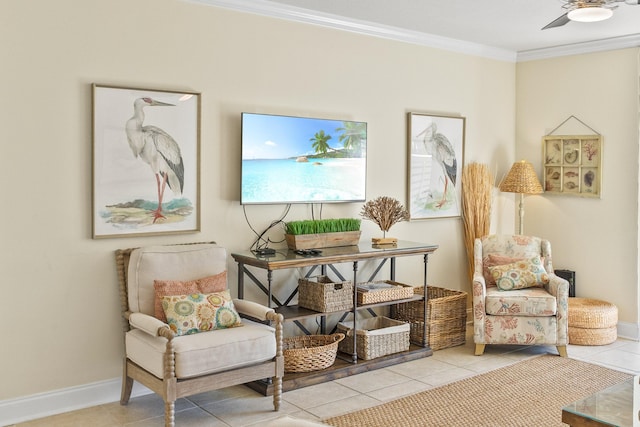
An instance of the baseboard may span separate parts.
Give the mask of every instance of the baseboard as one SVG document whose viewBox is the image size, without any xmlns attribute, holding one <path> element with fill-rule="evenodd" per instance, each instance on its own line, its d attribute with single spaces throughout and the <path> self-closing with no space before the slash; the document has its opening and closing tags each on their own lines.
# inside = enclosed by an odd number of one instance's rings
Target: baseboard
<svg viewBox="0 0 640 427">
<path fill-rule="evenodd" d="M 5 426 L 67 412 L 108 403 L 120 401 L 121 385 L 122 378 L 118 378 L 47 392 L 19 398 L 0 401 L 0 426 Z M 153 392 L 135 381 L 131 396 L 135 397 L 151 393 Z"/>
<path fill-rule="evenodd" d="M 617 331 L 618 337 L 632 340 L 636 341 L 640 341 L 640 324 L 636 324 L 628 322 L 618 322 L 617 327 Z"/>
</svg>

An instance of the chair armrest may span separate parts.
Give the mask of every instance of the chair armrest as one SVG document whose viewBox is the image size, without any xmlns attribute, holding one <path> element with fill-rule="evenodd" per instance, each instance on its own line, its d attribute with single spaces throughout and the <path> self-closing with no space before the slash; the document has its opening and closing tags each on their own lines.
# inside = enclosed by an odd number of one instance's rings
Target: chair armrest
<svg viewBox="0 0 640 427">
<path fill-rule="evenodd" d="M 234 299 L 233 301 L 236 309 L 239 313 L 261 321 L 270 320 L 269 313 L 275 313 L 273 309 L 252 301 L 241 299 Z"/>
<path fill-rule="evenodd" d="M 557 320 L 557 345 L 564 345 L 568 344 L 568 308 L 569 282 L 566 280 L 552 273 L 553 274 L 548 274 L 550 280 L 549 283 L 545 285 L 545 289 L 556 298 L 557 304 L 557 312 L 556 316 Z"/>
<path fill-rule="evenodd" d="M 139 329 L 147 333 L 152 336 L 156 337 L 161 336 L 166 336 L 166 334 L 161 334 L 161 329 L 164 328 L 170 330 L 168 325 L 156 318 L 146 314 L 137 312 L 135 313 L 131 313 L 129 317 L 129 322 L 132 327 Z"/>
<path fill-rule="evenodd" d="M 477 303 L 481 303 L 483 307 L 484 306 L 486 294 L 486 284 L 484 276 L 481 274 L 474 274 L 473 278 L 472 289 L 472 293 L 474 305 Z"/>
<path fill-rule="evenodd" d="M 548 275 L 549 279 L 549 283 L 545 285 L 546 291 L 558 298 L 563 297 L 568 299 L 569 287 L 569 283 L 567 280 L 560 277 L 552 273 Z"/>
<path fill-rule="evenodd" d="M 485 333 L 486 311 L 485 303 L 486 293 L 486 284 L 484 276 L 476 272 L 473 277 L 472 288 L 472 310 L 474 330 L 474 342 L 477 344 L 481 344 L 485 343 Z"/>
</svg>

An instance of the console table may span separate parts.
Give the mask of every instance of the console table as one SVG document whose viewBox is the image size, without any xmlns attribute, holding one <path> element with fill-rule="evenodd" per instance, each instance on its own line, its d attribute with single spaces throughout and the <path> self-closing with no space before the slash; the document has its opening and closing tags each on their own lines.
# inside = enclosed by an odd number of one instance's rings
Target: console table
<svg viewBox="0 0 640 427">
<path fill-rule="evenodd" d="M 341 274 L 333 264 L 351 263 L 353 268 L 354 299 L 354 309 L 343 313 L 342 321 L 348 313 L 353 313 L 354 321 L 354 329 L 357 329 L 357 310 L 371 310 L 376 307 L 411 301 L 424 301 L 426 314 L 427 296 L 416 295 L 412 298 L 358 306 L 355 285 L 360 282 L 372 281 L 386 263 L 390 265 L 389 280 L 395 280 L 396 266 L 396 258 L 408 256 L 422 256 L 424 265 L 423 282 L 426 295 L 428 256 L 439 247 L 435 245 L 405 241 L 398 241 L 396 245 L 374 245 L 362 242 L 356 246 L 324 248 L 316 255 L 300 255 L 291 250 L 281 249 L 270 255 L 257 255 L 250 251 L 230 254 L 238 265 L 238 298 L 244 298 L 245 275 L 268 296 L 269 305 L 284 316 L 285 321 L 294 321 L 305 333 L 310 334 L 299 321 L 305 318 L 321 317 L 321 332 L 325 333 L 325 322 L 327 313 L 318 312 L 290 304 L 297 293 L 297 288 L 282 301 L 272 294 L 273 270 L 308 268 L 305 277 L 310 277 L 319 266 L 323 276 L 328 268 L 344 282 Z M 283 382 L 283 391 L 287 391 L 399 363 L 431 355 L 432 351 L 426 341 L 426 320 L 422 343 L 413 343 L 408 351 L 389 355 L 369 360 L 358 360 L 356 354 L 351 355 L 351 360 L 337 359 L 333 367 L 311 373 L 286 373 Z M 359 261 L 377 261 L 377 266 L 368 280 L 358 280 Z M 272 392 L 270 384 L 251 383 L 251 387 L 266 395 Z M 248 269 L 249 265 L 266 271 L 266 285 Z M 356 336 L 353 334 L 354 348 Z"/>
</svg>

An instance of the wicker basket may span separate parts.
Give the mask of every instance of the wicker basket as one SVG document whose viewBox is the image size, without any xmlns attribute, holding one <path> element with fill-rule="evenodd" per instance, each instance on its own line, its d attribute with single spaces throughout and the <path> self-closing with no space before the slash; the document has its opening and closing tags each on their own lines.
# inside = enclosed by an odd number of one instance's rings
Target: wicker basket
<svg viewBox="0 0 640 427">
<path fill-rule="evenodd" d="M 357 355 L 359 359 L 368 360 L 387 355 L 408 350 L 410 345 L 409 338 L 410 328 L 409 324 L 396 320 L 385 317 L 376 317 L 357 321 L 356 339 Z M 337 324 L 337 330 L 344 333 L 346 337 L 339 345 L 340 351 L 350 354 L 354 354 L 353 329 L 353 322 L 346 322 Z"/>
<path fill-rule="evenodd" d="M 464 344 L 466 339 L 467 297 L 466 292 L 431 286 L 427 286 L 427 343 L 433 350 L 437 350 Z M 407 322 L 411 325 L 411 341 L 418 344 L 422 344 L 424 325 L 424 301 L 415 301 L 391 306 L 391 318 Z M 424 286 L 414 288 L 415 293 L 424 295 Z"/>
<path fill-rule="evenodd" d="M 388 280 L 377 281 L 358 284 L 357 289 L 357 300 L 358 304 L 370 304 L 396 300 L 400 299 L 411 298 L 414 294 L 414 287 L 401 283 Z"/>
<path fill-rule="evenodd" d="M 591 346 L 612 344 L 617 338 L 617 326 L 612 327 L 604 328 L 588 328 L 568 327 L 568 336 L 569 344 Z"/>
<path fill-rule="evenodd" d="M 309 372 L 324 369 L 332 366 L 335 361 L 339 342 L 343 340 L 345 336 L 341 333 L 337 333 L 330 335 L 307 335 L 291 337 L 285 337 L 283 341 L 284 367 L 285 372 Z"/>
<path fill-rule="evenodd" d="M 570 344 L 585 345 L 605 345 L 614 342 L 617 338 L 618 309 L 614 304 L 604 301 L 595 299 L 574 297 L 568 299 L 568 338 Z"/>
<path fill-rule="evenodd" d="M 316 276 L 316 277 L 305 279 L 299 279 L 298 284 L 298 306 L 320 312 L 324 312 L 347 311 L 353 309 L 353 284 L 351 281 L 337 282 L 333 282 L 326 276 Z"/>
</svg>

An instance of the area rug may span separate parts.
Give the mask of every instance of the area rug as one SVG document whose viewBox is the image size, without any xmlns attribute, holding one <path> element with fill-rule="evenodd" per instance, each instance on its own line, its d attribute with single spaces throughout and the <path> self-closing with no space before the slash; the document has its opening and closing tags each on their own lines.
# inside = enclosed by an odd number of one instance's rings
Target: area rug
<svg viewBox="0 0 640 427">
<path fill-rule="evenodd" d="M 632 375 L 583 362 L 558 356 L 544 355 L 516 363 L 512 365 L 366 409 L 328 419 L 323 422 L 336 427 L 445 426 L 529 427 L 536 426 L 566 426 L 561 420 L 561 408 L 572 402 L 588 396 L 598 391 L 628 379 Z"/>
</svg>

